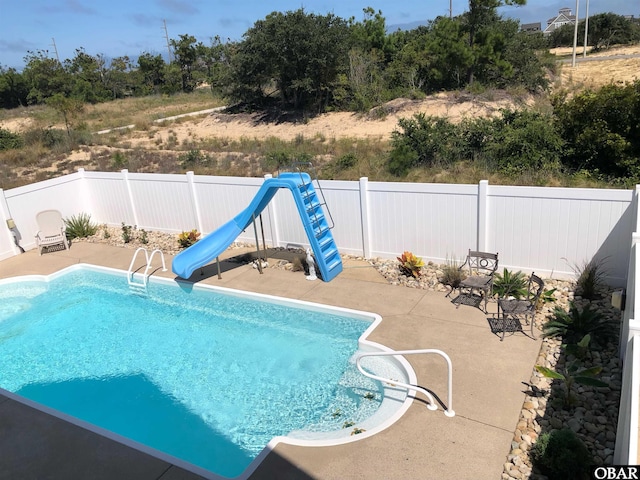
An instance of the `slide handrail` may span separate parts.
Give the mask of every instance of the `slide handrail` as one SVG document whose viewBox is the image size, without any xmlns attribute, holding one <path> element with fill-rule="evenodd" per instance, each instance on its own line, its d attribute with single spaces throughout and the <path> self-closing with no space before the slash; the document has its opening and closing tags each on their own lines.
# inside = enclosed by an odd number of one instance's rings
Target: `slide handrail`
<svg viewBox="0 0 640 480">
<path fill-rule="evenodd" d="M 423 393 L 427 398 L 429 402 L 426 407 L 431 410 L 437 410 L 437 406 L 431 393 L 426 389 L 418 385 L 413 385 L 382 377 L 367 372 L 362 368 L 361 363 L 362 358 L 372 356 L 390 356 L 414 354 L 436 354 L 444 358 L 447 364 L 448 370 L 448 385 L 447 400 L 448 406 L 442 405 L 446 416 L 451 417 L 456 416 L 452 406 L 453 402 L 452 395 L 452 363 L 449 356 L 443 351 L 436 349 L 418 349 L 416 350 L 386 351 L 382 352 L 367 352 L 358 354 L 356 361 L 356 365 L 359 371 L 364 375 L 368 377 L 382 382 L 409 389 L 414 391 Z"/>
</svg>

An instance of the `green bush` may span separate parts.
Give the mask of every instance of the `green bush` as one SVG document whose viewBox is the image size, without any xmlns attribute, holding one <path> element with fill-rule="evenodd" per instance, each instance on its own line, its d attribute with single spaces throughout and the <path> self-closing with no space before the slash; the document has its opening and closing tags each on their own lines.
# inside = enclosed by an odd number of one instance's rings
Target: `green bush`
<svg viewBox="0 0 640 480">
<path fill-rule="evenodd" d="M 551 480 L 585 480 L 589 478 L 589 472 L 593 459 L 584 442 L 570 429 L 564 429 L 542 434 L 532 448 L 531 455 L 534 466 L 538 468 Z"/>
<path fill-rule="evenodd" d="M 448 259 L 445 265 L 441 269 L 442 272 L 439 278 L 439 282 L 446 286 L 450 286 L 453 290 L 457 288 L 460 284 L 466 277 L 466 273 L 462 270 L 460 268 L 459 262 L 454 258 L 452 259 Z"/>
<path fill-rule="evenodd" d="M 25 145 L 38 145 L 38 144 L 51 149 L 58 146 L 68 144 L 68 137 L 65 131 L 60 129 L 46 128 L 48 129 L 39 128 L 35 129 L 27 130 L 24 134 L 24 141 Z"/>
<path fill-rule="evenodd" d="M 543 327 L 543 335 L 546 337 L 562 337 L 565 342 L 570 343 L 574 343 L 580 341 L 585 335 L 589 334 L 593 343 L 606 343 L 607 341 L 615 339 L 618 333 L 618 326 L 615 320 L 605 317 L 599 312 L 588 305 L 580 310 L 572 301 L 568 312 L 559 307 L 556 307 L 551 318 L 547 321 Z"/>
<path fill-rule="evenodd" d="M 22 148 L 23 144 L 23 140 L 19 135 L 15 134 L 8 130 L 0 128 L 0 151 L 5 150 Z"/>
<path fill-rule="evenodd" d="M 90 214 L 85 213 L 81 213 L 64 220 L 66 227 L 66 234 L 68 239 L 81 238 L 85 238 L 93 235 L 97 232 L 98 226 L 90 221 Z"/>
<path fill-rule="evenodd" d="M 552 99 L 556 124 L 566 143 L 562 161 L 566 166 L 575 171 L 586 169 L 610 176 L 640 178 L 640 79 L 623 85 L 615 84 L 607 85 L 597 90 L 588 89 L 569 98 L 565 95 L 558 95 Z"/>
<path fill-rule="evenodd" d="M 528 282 L 524 273 L 520 271 L 514 273 L 505 268 L 504 269 L 502 274 L 497 273 L 495 276 L 493 286 L 493 293 L 498 295 L 501 298 L 506 298 L 511 296 L 517 299 L 521 299 L 527 295 L 527 290 Z"/>
<path fill-rule="evenodd" d="M 130 225 L 126 225 L 123 221 L 121 227 L 122 233 L 121 235 L 124 243 L 130 243 L 133 239 L 133 232 L 132 234 L 133 227 Z"/>
<path fill-rule="evenodd" d="M 427 116 L 421 112 L 409 119 L 401 118 L 398 122 L 401 131 L 395 130 L 392 134 L 392 159 L 396 149 L 400 150 L 403 156 L 412 159 L 414 164 L 427 167 L 436 166 L 441 167 L 450 165 L 461 158 L 462 151 L 460 146 L 457 127 L 446 119 L 437 117 Z M 407 165 L 405 159 L 403 169 L 408 169 L 411 165 Z"/>
<path fill-rule="evenodd" d="M 484 155 L 489 159 L 493 159 L 494 166 L 497 170 L 507 174 L 516 174 L 528 171 L 539 171 L 543 170 L 558 171 L 560 164 L 560 160 L 564 143 L 550 117 L 536 112 L 526 110 L 514 111 L 506 109 L 502 111 L 502 117 L 493 120 L 492 125 L 493 132 L 484 149 Z"/>
<path fill-rule="evenodd" d="M 206 165 L 210 160 L 208 156 L 204 154 L 200 151 L 195 149 L 189 151 L 186 153 L 179 156 L 179 160 L 181 168 L 188 168 L 200 165 Z"/>
<path fill-rule="evenodd" d="M 341 170 L 349 169 L 357 165 L 358 160 L 357 156 L 353 153 L 348 153 L 339 157 L 336 161 L 336 167 Z"/>
<path fill-rule="evenodd" d="M 593 300 L 602 294 L 602 290 L 605 286 L 606 270 L 605 266 L 606 260 L 594 258 L 580 266 L 576 265 L 572 268 L 577 275 L 576 286 L 576 293 L 586 299 Z"/>
</svg>

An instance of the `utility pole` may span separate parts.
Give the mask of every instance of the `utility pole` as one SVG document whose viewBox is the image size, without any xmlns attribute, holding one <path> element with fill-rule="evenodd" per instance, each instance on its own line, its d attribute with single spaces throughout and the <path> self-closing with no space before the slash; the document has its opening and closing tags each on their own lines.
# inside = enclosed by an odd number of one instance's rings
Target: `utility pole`
<svg viewBox="0 0 640 480">
<path fill-rule="evenodd" d="M 53 46 L 56 58 L 59 64 L 61 64 L 58 53 L 57 47 L 55 42 L 55 38 L 52 37 L 52 46 Z"/>
<path fill-rule="evenodd" d="M 166 20 L 163 19 L 163 23 L 165 35 L 166 44 L 167 44 L 168 53 L 169 63 L 173 62 L 172 61 L 172 53 L 169 40 L 166 24 Z"/>
<path fill-rule="evenodd" d="M 450 20 L 452 17 L 452 0 L 450 0 L 449 3 L 449 8 Z"/>
<path fill-rule="evenodd" d="M 572 68 L 575 68 L 576 62 L 577 36 L 578 38 L 578 16 L 579 4 L 579 0 L 576 0 L 575 18 L 574 33 L 573 51 L 572 58 Z"/>
<path fill-rule="evenodd" d="M 589 0 L 586 0 L 586 9 L 585 24 L 584 37 L 584 41 L 583 58 L 586 58 L 587 47 L 588 41 L 588 31 L 589 9 Z"/>
</svg>

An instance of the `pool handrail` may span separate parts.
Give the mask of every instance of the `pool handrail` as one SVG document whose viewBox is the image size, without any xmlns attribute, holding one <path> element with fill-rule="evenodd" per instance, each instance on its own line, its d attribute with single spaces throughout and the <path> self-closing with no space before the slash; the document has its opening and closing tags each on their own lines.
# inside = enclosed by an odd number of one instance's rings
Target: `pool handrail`
<svg viewBox="0 0 640 480">
<path fill-rule="evenodd" d="M 437 410 L 437 406 L 431 393 L 426 389 L 418 385 L 413 385 L 382 377 L 366 372 L 362 367 L 360 363 L 362 358 L 370 356 L 382 356 L 416 354 L 437 354 L 444 358 L 447 363 L 448 371 L 448 379 L 447 406 L 444 410 L 444 414 L 449 417 L 456 416 L 452 406 L 452 363 L 449 356 L 443 351 L 436 349 L 415 349 L 413 350 L 387 351 L 383 352 L 371 352 L 359 353 L 356 358 L 355 362 L 358 369 L 362 374 L 368 377 L 382 382 L 409 389 L 414 391 L 423 393 L 427 398 L 429 402 L 426 407 L 431 410 Z"/>
<path fill-rule="evenodd" d="M 127 278 L 129 286 L 137 286 L 146 287 L 148 282 L 149 272 L 153 259 L 157 252 L 161 259 L 163 272 L 167 271 L 164 255 L 160 249 L 154 249 L 150 256 L 147 247 L 139 247 L 135 252 L 131 261 L 127 274 Z M 146 266 L 145 270 L 144 270 L 142 283 L 135 282 L 134 279 L 135 272 L 132 270 L 136 259 L 140 251 L 144 251 Z"/>
</svg>

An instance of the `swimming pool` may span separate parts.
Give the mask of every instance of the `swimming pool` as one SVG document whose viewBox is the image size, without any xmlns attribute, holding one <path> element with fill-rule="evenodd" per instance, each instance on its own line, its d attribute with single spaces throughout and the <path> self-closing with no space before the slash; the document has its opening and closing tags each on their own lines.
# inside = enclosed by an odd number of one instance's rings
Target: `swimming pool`
<svg viewBox="0 0 640 480">
<path fill-rule="evenodd" d="M 385 426 L 402 408 L 407 393 L 360 376 L 353 364 L 353 355 L 360 349 L 375 348 L 364 339 L 380 319 L 376 315 L 210 287 L 203 287 L 160 280 L 151 282 L 146 295 L 131 293 L 123 272 L 80 265 L 48 277 L 23 277 L 16 282 L 0 281 L 0 387 L 150 447 L 196 467 L 197 473 L 213 472 L 230 478 L 247 472 L 278 441 L 302 444 L 324 444 L 351 441 L 356 427 L 366 436 Z M 414 373 L 399 360 L 370 358 L 366 368 L 387 377 L 405 381 Z"/>
</svg>

